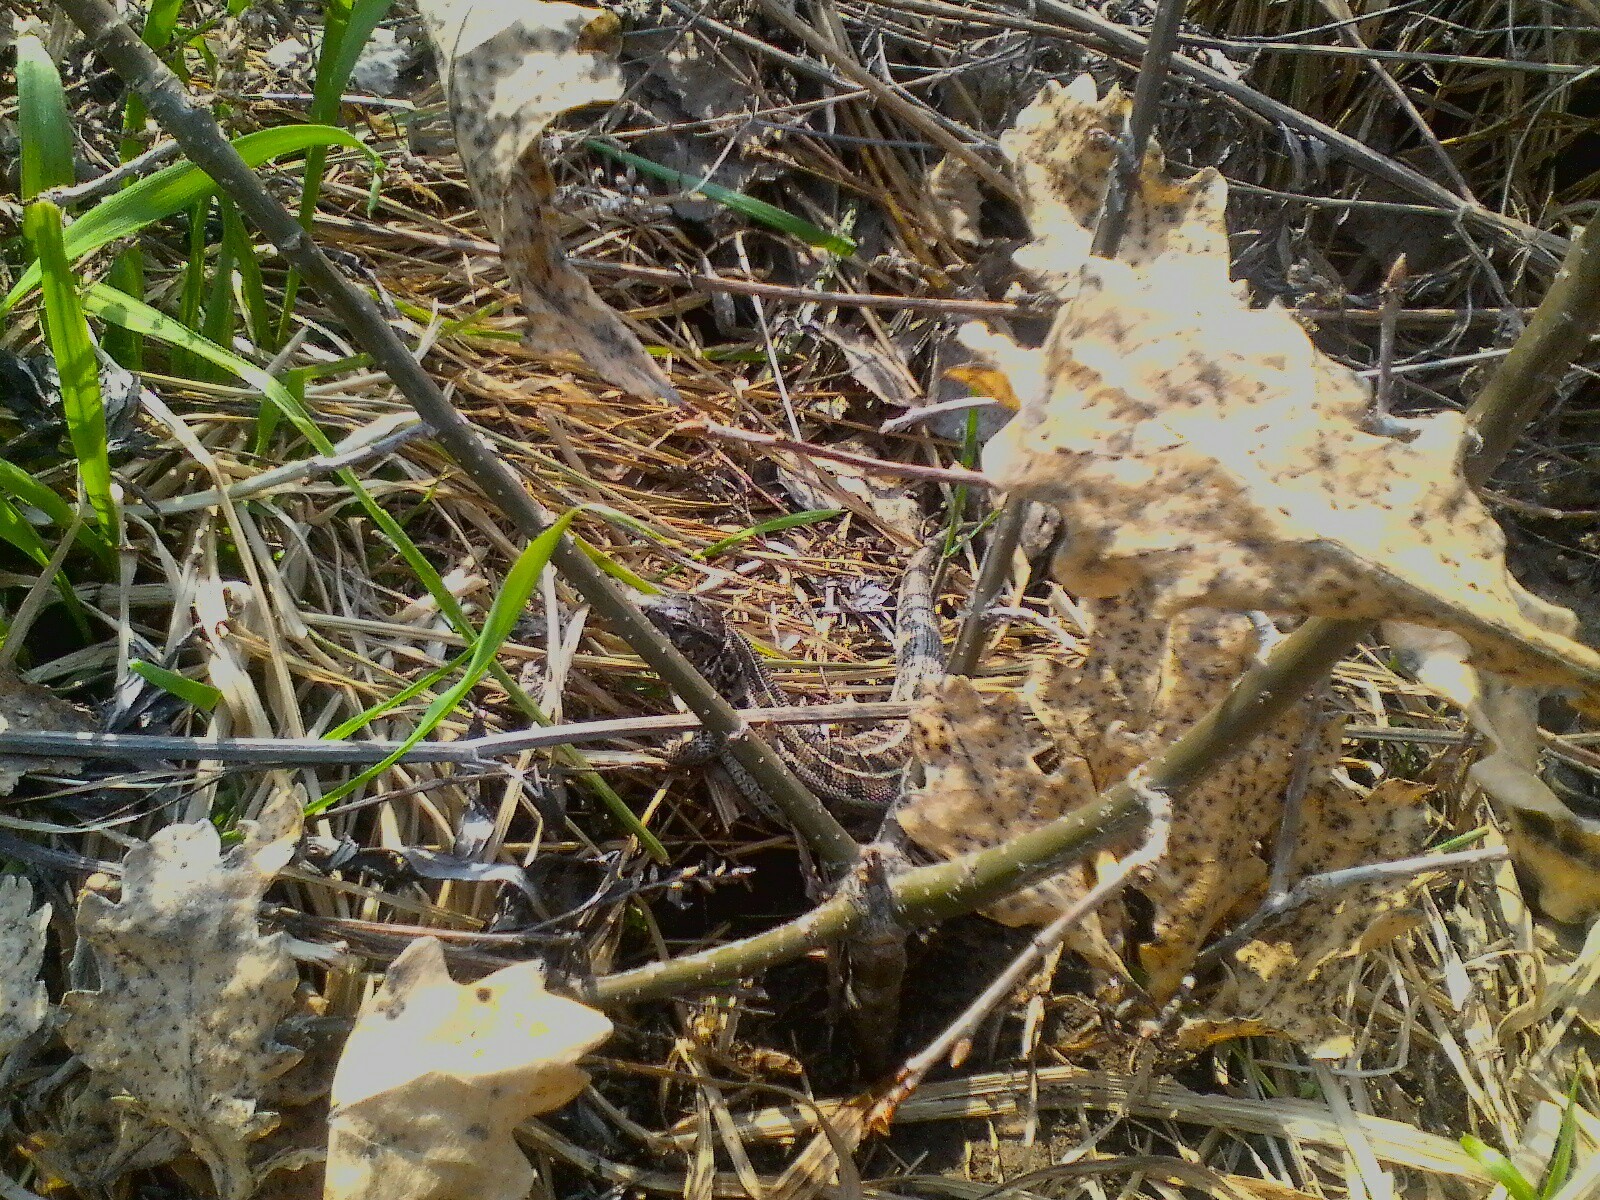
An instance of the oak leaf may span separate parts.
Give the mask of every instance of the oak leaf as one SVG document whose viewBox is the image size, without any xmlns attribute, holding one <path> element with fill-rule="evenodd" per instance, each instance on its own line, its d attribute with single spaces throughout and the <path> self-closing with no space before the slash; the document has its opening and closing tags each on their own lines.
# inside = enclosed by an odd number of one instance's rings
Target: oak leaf
<svg viewBox="0 0 1600 1200">
<path fill-rule="evenodd" d="M 263 1086 L 293 1064 L 295 1053 L 273 1041 L 274 1028 L 291 1007 L 298 977 L 283 934 L 261 935 L 257 909 L 274 876 L 290 860 L 300 835 L 300 810 L 293 795 L 281 792 L 256 822 L 240 822 L 241 843 L 223 854 L 217 829 L 206 821 L 168 826 L 127 853 L 120 902 L 90 892 L 80 899 L 78 937 L 92 951 L 99 989 L 68 992 L 63 1037 L 95 1074 L 98 1083 L 124 1096 L 140 1117 L 178 1131 L 209 1169 L 223 1200 L 242 1200 L 254 1187 L 247 1145 L 271 1129 L 275 1116 L 256 1107 Z"/>
<path fill-rule="evenodd" d="M 678 401 L 678 395 L 621 317 L 603 303 L 562 253 L 554 201 L 555 184 L 540 149 L 540 138 L 551 119 L 571 109 L 620 99 L 624 87 L 615 56 L 620 40 L 618 18 L 605 10 L 544 0 L 505 5 L 479 0 L 419 0 L 447 95 L 458 147 L 470 187 L 524 305 L 527 343 L 545 353 L 576 353 L 606 380 L 635 395 Z"/>
<path fill-rule="evenodd" d="M 1370 387 L 1354 373 L 1318 352 L 1289 313 L 1276 304 L 1251 310 L 1240 286 L 1229 281 L 1224 183 L 1207 170 L 1180 184 L 1165 177 L 1158 149 L 1146 155 L 1135 189 L 1128 231 L 1116 259 L 1088 258 L 1090 223 L 1128 104 L 1115 93 L 1096 103 L 1084 88 L 1048 87 L 1003 139 L 1019 178 L 1034 242 L 1016 255 L 1064 301 L 1042 349 L 1021 348 L 1001 334 L 972 329 L 965 336 L 1004 376 L 1020 413 L 984 449 L 984 470 L 999 488 L 1058 507 L 1073 534 L 1055 567 L 1059 581 L 1081 596 L 1107 596 L 1142 589 L 1159 615 L 1194 607 L 1310 614 L 1353 620 L 1395 619 L 1452 630 L 1468 640 L 1476 664 L 1526 683 L 1578 685 L 1600 696 L 1600 655 L 1572 640 L 1573 615 L 1524 591 L 1505 568 L 1503 535 L 1465 478 L 1463 464 L 1470 440 L 1463 415 L 1448 411 L 1405 422 L 1405 437 L 1372 431 Z"/>
<path fill-rule="evenodd" d="M 568 1103 L 588 1082 L 576 1060 L 610 1036 L 611 1024 L 603 1014 L 546 990 L 542 966 L 533 962 L 516 964 L 468 986 L 450 980 L 439 941 L 427 937 L 411 944 L 391 965 L 381 986 L 365 1004 L 342 1055 L 333 1083 L 326 1200 L 513 1200 L 527 1195 L 536 1177 L 512 1135 L 516 1124 Z"/>
<path fill-rule="evenodd" d="M 1413 925 L 1406 909 L 1410 898 L 1420 887 L 1420 875 L 1403 884 L 1387 879 L 1346 887 L 1328 897 L 1297 907 L 1233 953 L 1230 981 L 1211 1001 L 1207 1015 L 1179 1032 L 1180 1044 L 1196 1045 L 1233 1037 L 1270 1033 L 1297 1042 L 1315 1059 L 1338 1059 L 1352 1053 L 1355 1039 L 1340 1015 L 1341 1004 L 1365 954 Z M 1428 812 L 1418 799 L 1427 788 L 1402 780 L 1387 780 L 1362 796 L 1350 785 L 1329 780 L 1308 792 L 1287 884 L 1290 888 L 1308 876 L 1374 863 L 1410 858 L 1422 853 L 1430 832 Z"/>
<path fill-rule="evenodd" d="M 8 964 L 0 972 L 0 1060 L 41 1026 L 48 1011 L 48 1002 L 45 986 L 39 977 L 45 946 L 45 934 L 51 911 L 48 904 L 32 910 L 32 886 L 21 877 L 0 877 L 0 963 Z"/>
</svg>

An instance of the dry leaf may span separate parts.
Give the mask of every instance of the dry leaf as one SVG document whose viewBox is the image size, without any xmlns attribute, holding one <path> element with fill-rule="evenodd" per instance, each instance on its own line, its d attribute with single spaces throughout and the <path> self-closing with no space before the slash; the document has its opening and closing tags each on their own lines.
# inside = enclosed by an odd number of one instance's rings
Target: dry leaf
<svg viewBox="0 0 1600 1200">
<path fill-rule="evenodd" d="M 543 968 L 533 961 L 509 967 L 471 985 L 457 985 L 449 978 L 439 942 L 432 938 L 415 941 L 391 966 L 380 989 L 365 1004 L 334 1075 L 326 1197 L 330 1200 L 460 1200 L 516 1200 L 527 1195 L 536 1177 L 513 1137 L 514 1127 L 529 1117 L 563 1106 L 584 1088 L 588 1078 L 575 1062 L 609 1036 L 612 1025 L 603 1014 L 545 990 Z"/>
<path fill-rule="evenodd" d="M 1085 74 L 1066 86 L 1050 81 L 1001 137 L 1001 146 L 1016 178 L 1033 240 L 1014 254 L 1015 262 L 1041 287 L 1065 299 L 1076 290 L 1078 270 L 1088 262 L 1094 223 L 1103 201 L 1116 143 L 1131 111 L 1131 101 L 1114 86 L 1103 100 L 1096 101 L 1094 81 Z M 1223 217 L 1227 196 L 1225 181 L 1210 167 L 1179 183 L 1166 177 L 1162 152 L 1152 139 L 1129 202 L 1126 225 L 1116 258 L 1141 269 L 1160 263 L 1209 295 L 1235 290 L 1229 282 L 1227 235 Z"/>
<path fill-rule="evenodd" d="M 1083 664 L 1040 663 L 1024 692 L 1025 703 L 1050 740 L 1031 734 L 1016 696 L 980 696 L 967 682 L 951 680 L 913 716 L 926 785 L 910 794 L 897 819 L 910 837 L 931 852 L 951 857 L 996 844 L 1086 804 L 1184 732 L 1225 694 L 1253 658 L 1256 635 L 1245 616 L 1196 610 L 1164 624 L 1131 598 L 1092 603 L 1095 629 Z M 1161 1000 L 1175 992 L 1199 949 L 1230 910 L 1258 892 L 1268 869 L 1259 844 L 1272 837 L 1280 819 L 1283 795 L 1305 727 L 1305 707 L 1300 705 L 1173 803 L 1168 853 L 1136 883 L 1153 909 L 1152 936 L 1138 951 L 1151 994 Z M 1087 887 L 1082 867 L 1016 894 L 985 911 L 1007 924 L 1046 924 Z M 1338 761 L 1339 734 L 1331 726 L 1313 750 L 1317 780 Z M 1054 766 L 1046 773 L 1034 760 L 1052 742 Z M 1075 947 L 1100 960 L 1103 946 L 1082 942 Z"/>
<path fill-rule="evenodd" d="M 1353 1051 L 1353 1036 L 1339 1015 L 1343 998 L 1366 952 L 1406 931 L 1412 923 L 1403 911 L 1421 883 L 1416 879 L 1406 882 L 1387 880 L 1353 886 L 1294 910 L 1235 952 L 1232 980 L 1211 1002 L 1207 1016 L 1180 1033 L 1181 1044 L 1206 1044 L 1229 1037 L 1271 1033 L 1297 1042 L 1315 1059 L 1340 1059 Z M 1306 794 L 1301 830 L 1288 882 L 1289 886 L 1310 875 L 1367 864 L 1405 859 L 1422 853 L 1431 828 L 1427 810 L 1419 801 L 1426 788 L 1406 781 L 1388 780 L 1363 797 L 1331 780 Z"/>
<path fill-rule="evenodd" d="M 1383 626 L 1384 636 L 1403 657 L 1418 681 L 1465 712 L 1473 727 L 1487 738 L 1492 750 L 1471 768 L 1468 779 L 1489 797 L 1505 825 L 1506 842 L 1517 865 L 1535 884 L 1538 906 L 1557 921 L 1584 921 L 1600 913 L 1600 821 L 1582 817 L 1568 809 L 1538 774 L 1542 751 L 1536 719 L 1541 689 L 1518 687 L 1478 671 L 1468 664 L 1469 646 L 1457 635 L 1391 621 Z"/>
<path fill-rule="evenodd" d="M 184 1153 L 184 1136 L 153 1122 L 126 1102 L 100 1077 L 90 1072 L 34 1101 L 32 1109 L 41 1114 L 41 1127 L 33 1130 L 23 1148 L 39 1172 L 46 1194 L 67 1187 L 82 1196 L 113 1195 L 117 1184 L 127 1173 L 165 1164 Z"/>
<path fill-rule="evenodd" d="M 57 731 L 79 733 L 95 733 L 98 724 L 87 711 L 58 697 L 48 688 L 24 681 L 8 669 L 0 668 L 0 732 Z M 37 771 L 68 772 L 76 770 L 80 764 L 73 759 L 0 756 L 0 796 L 9 795 L 24 774 Z"/>
<path fill-rule="evenodd" d="M 1463 477 L 1466 429 L 1462 414 L 1447 412 L 1409 422 L 1410 440 L 1368 432 L 1369 388 L 1355 374 L 1319 353 L 1282 307 L 1250 310 L 1238 285 L 1229 282 L 1223 184 L 1206 171 L 1181 185 L 1163 178 L 1155 152 L 1144 163 L 1135 218 L 1118 260 L 1085 259 L 1089 186 L 1062 147 L 1081 147 L 1091 185 L 1109 164 L 1107 106 L 1125 104 L 1115 95 L 1097 105 L 1056 87 L 1021 115 L 1006 144 L 1016 160 L 1036 242 L 1018 259 L 1051 278 L 1064 303 L 1042 350 L 1024 350 L 996 334 L 971 333 L 968 340 L 1006 375 L 1020 413 L 985 449 L 984 467 L 997 486 L 1058 507 L 1072 530 L 1069 552 L 1056 559 L 1058 579 L 1080 595 L 1105 596 L 1143 588 L 1161 614 L 1196 606 L 1313 614 L 1346 619 L 1399 619 L 1452 630 L 1468 640 L 1480 665 L 1529 683 L 1579 683 L 1600 694 L 1600 655 L 1571 640 L 1572 615 L 1525 592 L 1505 570 L 1503 535 Z"/>
<path fill-rule="evenodd" d="M 553 202 L 555 186 L 538 144 L 549 121 L 569 109 L 617 100 L 622 94 L 622 76 L 615 62 L 619 30 L 618 18 L 605 10 L 540 0 L 511 5 L 469 0 L 419 0 L 447 95 L 459 150 L 473 194 L 523 302 L 529 344 L 545 353 L 576 353 L 606 380 L 635 395 L 679 401 L 678 395 L 623 320 L 597 297 L 588 282 L 564 260 Z"/>
<path fill-rule="evenodd" d="M 917 759 L 923 766 L 924 784 L 910 792 L 895 818 L 908 837 L 930 852 L 950 858 L 986 848 L 1052 821 L 1094 796 L 1095 788 L 1082 761 L 1068 757 L 1048 773 L 1034 759 L 1042 740 L 1026 728 L 1022 702 L 1009 692 L 983 697 L 965 676 L 950 676 L 916 707 L 911 719 Z M 1088 889 L 1082 869 L 1077 869 L 1012 894 L 983 911 L 987 915 L 1007 925 L 1046 923 Z"/>
<path fill-rule="evenodd" d="M 0 972 L 0 1060 L 41 1026 L 48 1009 L 46 989 L 39 976 L 45 945 L 45 934 L 51 911 L 48 904 L 32 911 L 32 888 L 28 881 L 19 877 L 0 877 L 0 963 L 7 964 Z"/>
<path fill-rule="evenodd" d="M 92 892 L 81 897 L 78 915 L 79 938 L 93 951 L 100 989 L 68 992 L 63 1037 L 95 1073 L 100 1084 L 127 1095 L 127 1103 L 143 1117 L 178 1131 L 208 1167 L 223 1200 L 246 1197 L 253 1188 L 247 1144 L 271 1129 L 275 1118 L 255 1105 L 264 1085 L 292 1065 L 295 1054 L 273 1041 L 274 1028 L 292 1005 L 297 977 L 284 934 L 261 935 L 256 914 L 264 892 L 293 853 L 301 827 L 296 797 L 282 792 L 258 822 L 241 822 L 242 843 L 223 855 L 217 830 L 207 821 L 169 826 L 127 853 L 121 900 L 115 904 Z"/>
<path fill-rule="evenodd" d="M 1026 705 L 1053 745 L 1048 770 L 1015 698 L 982 699 L 965 684 L 948 685 L 915 718 L 928 784 L 910 796 L 900 822 L 923 847 L 948 856 L 994 844 L 1088 801 L 1183 734 L 1226 695 L 1259 650 L 1249 609 L 1365 618 L 1400 613 L 1462 629 L 1497 667 L 1541 678 L 1600 670 L 1600 658 L 1567 640 L 1571 616 L 1524 593 L 1505 571 L 1501 535 L 1460 474 L 1464 427 L 1454 413 L 1420 425 L 1414 442 L 1366 433 L 1367 390 L 1354 375 L 1321 356 L 1282 310 L 1251 311 L 1229 275 L 1223 181 L 1209 170 L 1180 183 L 1165 178 L 1159 149 L 1147 153 L 1131 199 L 1127 235 L 1115 260 L 1090 258 L 1091 230 L 1129 104 L 1116 92 L 1096 102 L 1090 82 L 1047 87 L 1003 139 L 1035 239 L 1016 261 L 1064 302 L 1045 348 L 1035 351 L 975 326 L 963 332 L 978 360 L 964 381 L 1021 409 L 985 450 L 985 472 L 1004 489 L 1056 507 L 1071 530 L 1056 576 L 1089 602 L 1094 634 L 1082 665 L 1044 664 L 1025 690 Z M 1412 793 L 1381 792 L 1366 808 L 1335 785 L 1340 733 L 1332 722 L 1305 746 L 1309 707 L 1302 702 L 1174 802 L 1168 852 L 1135 882 L 1153 909 L 1153 932 L 1138 951 L 1153 999 L 1172 996 L 1210 935 L 1260 899 L 1295 757 L 1308 753 L 1309 805 L 1318 810 L 1299 847 L 1304 859 L 1408 853 L 1422 820 Z M 1400 888 L 1325 923 L 1246 950 L 1258 981 L 1242 995 L 1251 1016 L 1324 1053 L 1344 1032 L 1306 1013 L 1345 978 L 1342 955 L 1371 932 L 1359 914 L 1391 911 Z M 1006 920 L 1046 922 L 1084 885 L 1080 871 L 1011 898 L 993 912 Z M 1350 836 L 1370 816 L 1371 837 Z"/>
</svg>

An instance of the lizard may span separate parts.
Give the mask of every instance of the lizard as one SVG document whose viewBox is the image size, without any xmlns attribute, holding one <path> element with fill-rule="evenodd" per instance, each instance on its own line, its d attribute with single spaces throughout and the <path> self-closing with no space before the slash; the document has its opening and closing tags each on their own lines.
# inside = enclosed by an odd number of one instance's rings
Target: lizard
<svg viewBox="0 0 1600 1200">
<path fill-rule="evenodd" d="M 845 817 L 882 817 L 898 798 L 910 748 L 908 723 L 901 721 L 844 735 L 813 726 L 773 726 L 771 732 L 774 747 L 797 777 L 830 809 Z M 771 678 L 751 643 L 710 604 L 684 592 L 642 599 L 643 613 L 728 701 L 736 705 L 778 707 L 793 703 Z M 897 672 L 891 700 L 912 700 L 922 696 L 943 676 L 943 648 L 933 613 L 933 576 L 941 555 L 943 536 L 927 541 L 909 561 L 898 592 L 895 641 Z M 670 766 L 691 766 L 719 758 L 743 796 L 767 816 L 778 815 L 757 782 L 720 751 L 713 737 L 704 733 L 691 736 L 665 752 Z"/>
</svg>

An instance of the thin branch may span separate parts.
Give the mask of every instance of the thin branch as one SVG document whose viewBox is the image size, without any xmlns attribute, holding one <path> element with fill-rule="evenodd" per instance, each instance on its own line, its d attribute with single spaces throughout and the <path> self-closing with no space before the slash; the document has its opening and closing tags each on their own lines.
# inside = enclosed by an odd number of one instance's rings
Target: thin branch
<svg viewBox="0 0 1600 1200">
<path fill-rule="evenodd" d="M 919 1086 L 930 1070 L 948 1057 L 954 1067 L 989 1012 L 1005 1001 L 1028 973 L 1045 960 L 1082 920 L 1126 887 L 1135 874 L 1154 865 L 1166 854 L 1172 822 L 1171 798 L 1148 784 L 1143 768 L 1137 768 L 1128 776 L 1128 783 L 1145 807 L 1148 822 L 1146 839 L 1139 849 L 1125 856 L 1106 878 L 1102 879 L 1047 926 L 1043 927 L 967 1008 L 921 1051 L 905 1062 L 887 1094 L 880 1099 L 874 1123 L 886 1126 L 895 1108 Z"/>
<path fill-rule="evenodd" d="M 138 37 L 106 0 L 58 0 L 59 6 L 84 33 L 89 43 L 145 101 L 147 109 L 197 166 L 206 172 L 317 292 L 360 345 L 436 433 L 439 444 L 496 507 L 530 540 L 545 530 L 550 516 L 529 496 L 520 479 L 448 400 L 406 347 L 376 306 L 334 268 L 303 228 L 264 188 L 207 112 L 190 103 L 181 82 Z M 729 753 L 761 784 L 832 873 L 842 874 L 858 857 L 856 843 L 769 747 L 750 734 L 733 709 L 665 639 L 611 580 L 566 538 L 555 551 L 554 562 L 602 618 L 683 698 L 710 731 L 726 739 Z"/>
<path fill-rule="evenodd" d="M 897 115 L 970 169 L 982 180 L 1004 196 L 1016 196 L 1015 185 L 967 144 L 950 132 L 935 113 L 906 96 L 892 85 L 879 79 L 857 63 L 837 53 L 832 45 L 779 0 L 757 0 L 764 14 L 818 54 L 832 60 L 833 68 L 858 86 L 867 89 L 881 106 Z"/>
<path fill-rule="evenodd" d="M 969 487 L 992 488 L 992 482 L 980 472 L 957 466 L 939 467 L 913 463 L 888 461 L 857 453 L 839 450 L 832 447 L 761 432 L 745 430 L 709 422 L 696 418 L 681 423 L 678 428 L 683 433 L 745 443 L 810 458 L 834 461 L 854 466 L 875 474 L 921 479 Z"/>
<path fill-rule="evenodd" d="M 1466 462 L 1467 477 L 1476 484 L 1486 481 L 1539 409 L 1560 385 L 1600 324 L 1600 220 L 1592 220 L 1575 240 L 1547 294 L 1494 375 L 1467 412 L 1482 441 Z"/>
<path fill-rule="evenodd" d="M 0 756 L 132 761 L 208 761 L 307 767 L 370 765 L 400 751 L 405 743 L 387 740 L 336 741 L 314 738 L 208 738 L 159 735 L 10 730 L 0 732 Z M 400 761 L 477 765 L 536 749 L 696 732 L 704 727 L 693 714 L 668 714 L 545 726 L 450 741 L 420 741 L 404 751 Z M 907 718 L 914 704 L 904 701 L 800 705 L 736 710 L 737 716 L 750 726 L 873 723 Z"/>
<path fill-rule="evenodd" d="M 1146 43 L 1126 129 L 1117 138 L 1117 154 L 1097 220 L 1090 254 L 1113 259 L 1120 244 L 1138 176 L 1155 123 L 1161 89 L 1177 44 L 1177 37 L 1185 0 L 1160 0 L 1150 40 Z M 973 590 L 947 664 L 949 674 L 966 676 L 977 668 L 987 630 L 985 614 L 1010 575 L 1013 561 L 1026 524 L 1029 502 L 1014 495 L 1006 499 L 987 546 Z"/>
<path fill-rule="evenodd" d="M 1197 974 L 1244 944 L 1267 923 L 1301 906 L 1344 889 L 1369 883 L 1410 878 L 1430 872 L 1470 868 L 1505 861 L 1509 855 L 1508 848 L 1501 846 L 1442 854 L 1424 855 L 1324 872 L 1305 877 L 1288 890 L 1274 893 L 1248 918 L 1222 938 L 1208 947 L 1196 958 L 1193 972 Z"/>
</svg>

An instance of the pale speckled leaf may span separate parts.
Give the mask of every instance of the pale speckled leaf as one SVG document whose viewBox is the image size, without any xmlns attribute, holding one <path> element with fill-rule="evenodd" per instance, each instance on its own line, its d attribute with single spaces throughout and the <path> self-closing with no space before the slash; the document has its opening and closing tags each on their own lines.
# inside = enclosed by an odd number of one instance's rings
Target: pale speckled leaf
<svg viewBox="0 0 1600 1200">
<path fill-rule="evenodd" d="M 586 279 L 570 266 L 562 253 L 553 202 L 555 185 L 538 146 L 543 129 L 560 113 L 586 105 L 616 101 L 622 94 L 621 73 L 615 62 L 619 28 L 616 17 L 604 10 L 542 0 L 510 5 L 478 0 L 419 0 L 446 91 L 458 147 L 475 198 L 523 302 L 529 344 L 544 353 L 576 353 L 606 380 L 635 395 L 678 401 L 679 396 L 621 317 L 598 298 Z"/>
<path fill-rule="evenodd" d="M 414 942 L 391 965 L 382 985 L 363 1007 L 334 1077 L 325 1200 L 512 1200 L 527 1196 L 536 1176 L 512 1135 L 517 1123 L 567 1104 L 588 1082 L 576 1060 L 610 1036 L 611 1022 L 596 1010 L 546 991 L 542 967 L 534 961 L 507 967 L 471 985 L 458 985 L 449 978 L 439 941 L 427 937 Z"/>
<path fill-rule="evenodd" d="M 1114 94 L 1097 103 L 1079 86 L 1047 88 L 1003 139 L 1019 176 L 1035 241 L 1016 257 L 1064 300 L 1043 348 L 1018 348 L 998 334 L 969 333 L 968 340 L 1005 374 L 1019 415 L 985 447 L 984 469 L 999 487 L 1058 507 L 1073 535 L 1056 565 L 1059 580 L 1080 595 L 1106 596 L 1143 588 L 1161 614 L 1192 607 L 1303 613 L 1353 620 L 1396 619 L 1452 630 L 1471 643 L 1476 664 L 1527 683 L 1579 685 L 1600 697 L 1600 655 L 1572 640 L 1573 616 L 1523 590 L 1505 568 L 1503 535 L 1463 475 L 1468 434 L 1462 414 L 1447 411 L 1407 422 L 1406 437 L 1369 432 L 1369 387 L 1352 372 L 1318 352 L 1289 313 L 1277 305 L 1251 310 L 1240 286 L 1229 281 L 1223 182 L 1205 171 L 1180 184 L 1166 179 L 1158 150 L 1146 156 L 1128 235 L 1114 260 L 1087 258 L 1088 221 L 1110 160 L 1109 130 L 1119 129 L 1127 102 Z"/>
<path fill-rule="evenodd" d="M 1321 901 L 1299 907 L 1234 952 L 1229 982 L 1212 1000 L 1205 1016 L 1179 1032 L 1180 1043 L 1197 1046 L 1230 1037 L 1270 1033 L 1295 1041 L 1314 1059 L 1341 1059 L 1353 1051 L 1354 1037 L 1341 1015 L 1349 985 L 1360 968 L 1363 954 L 1411 927 L 1405 907 L 1421 886 L 1420 877 L 1406 881 L 1382 880 L 1346 888 Z M 1330 778 L 1308 792 L 1288 887 L 1308 876 L 1373 863 L 1409 858 L 1422 853 L 1430 832 L 1429 812 L 1419 799 L 1427 788 L 1403 780 L 1387 780 L 1364 795 Z"/>
<path fill-rule="evenodd" d="M 0 1059 L 41 1026 L 48 1010 L 46 988 L 39 978 L 50 911 L 48 904 L 32 910 L 32 888 L 26 879 L 0 876 L 0 964 L 6 964 L 0 971 Z"/>
<path fill-rule="evenodd" d="M 910 793 L 898 820 L 911 838 L 929 851 L 950 857 L 985 847 L 1039 826 L 1093 799 L 1186 730 L 1223 696 L 1254 657 L 1254 629 L 1243 615 L 1196 610 L 1164 623 L 1131 597 L 1088 602 L 1094 632 L 1081 664 L 1040 663 L 1019 700 L 1012 695 L 982 697 L 966 681 L 951 680 L 913 716 L 925 786 Z M 1235 906 L 1259 891 L 1268 871 L 1259 843 L 1270 840 L 1281 816 L 1282 798 L 1305 727 L 1305 708 L 1299 705 L 1244 749 L 1174 801 L 1168 852 L 1136 882 L 1153 910 L 1150 938 L 1137 949 L 1151 994 L 1162 1000 L 1175 991 L 1201 946 Z M 1085 889 L 1081 868 L 1006 898 L 986 913 L 1008 924 L 1046 924 Z M 1338 729 L 1331 727 L 1314 751 L 1323 770 L 1337 762 Z M 1041 748 L 1054 748 L 1048 773 L 1035 764 Z M 1118 922 L 1109 908 L 1103 921 L 1113 942 Z M 1024 703 L 1046 738 L 1024 725 Z"/>
<path fill-rule="evenodd" d="M 1047 345 L 1034 350 L 975 325 L 962 338 L 977 357 L 963 381 L 1021 410 L 986 448 L 984 469 L 1001 488 L 1056 507 L 1072 534 L 1054 566 L 1058 578 L 1086 601 L 1093 632 L 1082 663 L 1042 663 L 1021 697 L 986 697 L 953 680 L 914 717 L 927 784 L 909 795 L 899 822 L 924 849 L 949 856 L 997 843 L 1091 799 L 1180 736 L 1225 696 L 1259 650 L 1247 609 L 1360 617 L 1411 614 L 1467 631 L 1483 659 L 1530 676 L 1572 678 L 1600 661 L 1567 639 L 1571 616 L 1524 593 L 1505 571 L 1501 536 L 1460 475 L 1463 429 L 1456 414 L 1412 424 L 1413 441 L 1367 433 L 1368 392 L 1357 378 L 1318 353 L 1284 311 L 1251 309 L 1229 274 L 1223 181 L 1212 171 L 1170 181 L 1158 147 L 1148 151 L 1133 192 L 1127 233 L 1115 259 L 1090 258 L 1091 230 L 1129 104 L 1117 91 L 1099 101 L 1086 80 L 1047 87 L 1002 139 L 1034 238 L 1016 263 L 1062 303 Z M 1413 793 L 1382 792 L 1368 807 L 1336 786 L 1340 731 L 1332 722 L 1305 748 L 1308 708 L 1301 703 L 1173 802 L 1168 851 L 1132 883 L 1150 904 L 1152 927 L 1136 950 L 1152 998 L 1171 997 L 1207 940 L 1260 901 L 1296 753 L 1308 753 L 1310 799 L 1300 864 L 1335 859 L 1326 831 L 1352 862 L 1412 852 L 1425 825 Z M 1404 889 L 1374 885 L 1364 903 L 1333 907 L 1339 919 L 1305 927 L 1287 923 L 1272 955 L 1252 944 L 1235 997 L 1252 1018 L 1324 1054 L 1344 1036 L 1322 1003 L 1348 976 L 1350 948 L 1369 939 Z M 1006 921 L 1045 923 L 1084 886 L 1080 871 L 1009 898 L 990 913 Z M 1385 816 L 1384 836 L 1352 837 L 1365 813 Z M 1110 907 L 1102 913 L 1114 941 L 1124 936 Z"/>
<path fill-rule="evenodd" d="M 274 1030 L 292 1005 L 297 976 L 284 934 L 261 935 L 256 916 L 263 894 L 294 851 L 300 830 L 299 807 L 294 796 L 282 792 L 257 822 L 241 822 L 242 843 L 223 854 L 217 830 L 207 822 L 171 825 L 127 853 L 120 902 L 89 892 L 79 901 L 78 936 L 93 950 L 99 990 L 68 992 L 63 1037 L 105 1086 L 123 1093 L 142 1117 L 178 1131 L 209 1168 L 223 1200 L 241 1200 L 253 1190 L 247 1143 L 271 1129 L 276 1118 L 256 1106 L 263 1086 L 292 1065 L 296 1053 L 274 1042 Z"/>
</svg>

